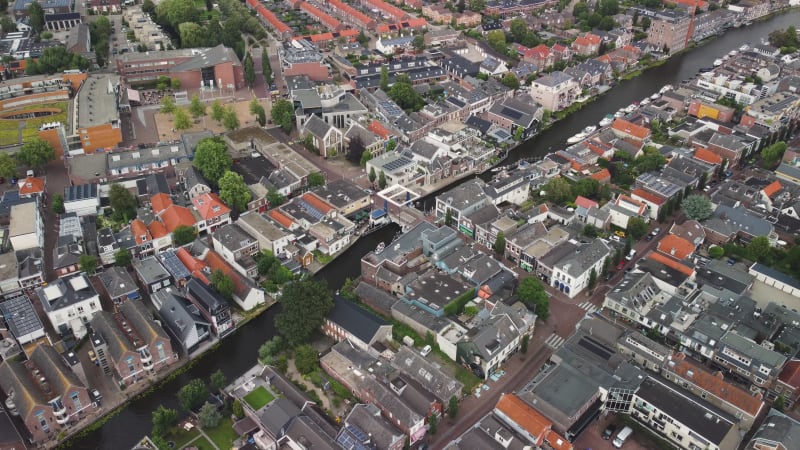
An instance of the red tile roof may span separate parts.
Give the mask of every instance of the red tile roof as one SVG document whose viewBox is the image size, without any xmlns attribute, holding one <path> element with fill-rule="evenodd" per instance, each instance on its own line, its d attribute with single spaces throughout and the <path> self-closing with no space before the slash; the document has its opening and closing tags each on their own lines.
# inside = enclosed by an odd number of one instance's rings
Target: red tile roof
<svg viewBox="0 0 800 450">
<path fill-rule="evenodd" d="M 169 233 L 163 223 L 157 221 L 153 221 L 149 226 L 149 230 L 151 234 L 154 239 L 158 239 L 165 236 L 169 234 Z"/>
<path fill-rule="evenodd" d="M 215 270 L 220 270 L 230 277 L 234 285 L 234 293 L 240 298 L 244 298 L 247 296 L 249 288 L 240 274 L 233 269 L 221 256 L 213 250 L 209 250 L 205 256 L 204 261 L 212 271 Z"/>
<path fill-rule="evenodd" d="M 778 377 L 781 381 L 787 384 L 796 388 L 800 388 L 800 360 L 794 359 L 787 362 Z"/>
<path fill-rule="evenodd" d="M 163 193 L 159 193 L 151 197 L 151 205 L 153 212 L 157 215 L 164 211 L 166 209 L 174 203 L 172 201 L 168 194 Z"/>
<path fill-rule="evenodd" d="M 708 371 L 701 366 L 690 362 L 683 353 L 679 353 L 672 357 L 675 364 L 670 367 L 671 370 L 682 378 L 692 383 L 716 397 L 730 404 L 752 416 L 757 416 L 765 404 L 759 394 L 755 396 L 748 391 L 725 381 L 722 373 L 718 371 L 713 373 Z"/>
<path fill-rule="evenodd" d="M 691 276 L 694 272 L 693 268 L 689 267 L 670 257 L 658 252 L 652 252 L 648 255 L 648 259 L 658 262 L 664 265 L 680 272 L 687 276 Z"/>
<path fill-rule="evenodd" d="M 371 6 L 380 10 L 387 15 L 394 18 L 396 20 L 401 20 L 408 16 L 406 12 L 399 8 L 395 6 L 388 4 L 381 0 L 364 0 L 364 2 Z"/>
<path fill-rule="evenodd" d="M 269 217 L 276 221 L 281 225 L 287 229 L 291 227 L 294 223 L 292 219 L 281 212 L 277 209 L 273 209 L 268 212 Z"/>
<path fill-rule="evenodd" d="M 781 183 L 777 180 L 765 187 L 762 191 L 766 196 L 770 198 L 775 194 L 782 189 L 782 187 Z"/>
<path fill-rule="evenodd" d="M 575 200 L 574 203 L 578 206 L 584 207 L 584 208 L 588 209 L 592 207 L 598 207 L 599 205 L 598 203 L 592 200 L 582 196 L 578 196 Z"/>
<path fill-rule="evenodd" d="M 545 436 L 545 440 L 549 443 L 551 448 L 555 450 L 573 450 L 573 444 L 567 440 L 553 430 L 549 430 Z"/>
<path fill-rule="evenodd" d="M 368 129 L 372 132 L 384 139 L 388 139 L 391 135 L 391 133 L 379 120 L 374 120 L 369 124 Z"/>
<path fill-rule="evenodd" d="M 311 206 L 315 209 L 325 214 L 329 213 L 331 211 L 335 208 L 315 194 L 310 192 L 306 192 L 308 193 L 303 194 L 301 198 L 305 201 Z"/>
<path fill-rule="evenodd" d="M 694 252 L 695 248 L 694 244 L 681 237 L 669 234 L 663 237 L 659 242 L 657 247 L 659 252 L 669 255 L 679 260 L 685 259 Z"/>
<path fill-rule="evenodd" d="M 333 7 L 348 14 L 347 15 L 360 23 L 364 26 L 366 26 L 372 22 L 372 19 L 367 16 L 367 15 L 344 3 L 339 0 L 328 0 L 328 3 Z"/>
<path fill-rule="evenodd" d="M 188 208 L 177 205 L 172 205 L 164 211 L 162 213 L 159 217 L 166 227 L 167 230 L 171 233 L 179 226 L 185 226 L 194 227 L 196 223 L 196 218 Z"/>
<path fill-rule="evenodd" d="M 231 209 L 214 193 L 206 193 L 196 197 L 192 201 L 194 206 L 200 216 L 205 220 L 209 220 L 230 213 Z"/>
<path fill-rule="evenodd" d="M 660 205 L 665 204 L 667 200 L 663 198 L 649 192 L 641 188 L 637 188 L 632 191 L 632 196 L 636 196 L 644 200 L 652 203 L 656 205 Z"/>
<path fill-rule="evenodd" d="M 694 154 L 694 158 L 711 164 L 722 164 L 722 158 L 715 153 L 707 149 L 702 147 L 698 147 Z"/>
<path fill-rule="evenodd" d="M 131 223 L 131 232 L 133 235 L 137 244 L 141 244 L 148 241 L 152 240 L 152 237 L 147 227 L 143 221 L 139 219 L 134 219 Z"/>
<path fill-rule="evenodd" d="M 176 254 L 179 259 L 187 268 L 192 275 L 204 282 L 206 284 L 210 283 L 203 270 L 208 266 L 205 263 L 195 258 L 185 248 L 181 247 L 177 250 Z"/>
<path fill-rule="evenodd" d="M 611 177 L 610 171 L 607 169 L 603 169 L 599 171 L 592 174 L 590 178 L 600 181 L 601 183 L 604 182 L 610 181 Z"/>
<path fill-rule="evenodd" d="M 19 195 L 22 196 L 27 195 L 31 195 L 44 192 L 45 184 L 45 178 L 32 177 L 30 176 L 19 182 Z"/>
<path fill-rule="evenodd" d="M 612 129 L 621 132 L 636 138 L 636 139 L 643 140 L 650 136 L 650 129 L 633 123 L 621 118 L 617 118 L 612 125 Z"/>
<path fill-rule="evenodd" d="M 302 9 L 311 15 L 315 17 L 327 27 L 330 29 L 335 31 L 341 24 L 341 22 L 324 12 L 312 5 L 306 2 L 302 2 L 300 5 L 300 9 Z"/>
<path fill-rule="evenodd" d="M 514 394 L 503 394 L 497 404 L 496 409 L 518 425 L 536 439 L 536 445 L 541 445 L 547 432 L 552 428 L 553 423 Z"/>
<path fill-rule="evenodd" d="M 289 26 L 284 23 L 273 13 L 267 9 L 257 0 L 247 0 L 248 5 L 253 9 L 277 31 L 282 34 L 287 32 L 291 32 L 292 30 Z"/>
</svg>

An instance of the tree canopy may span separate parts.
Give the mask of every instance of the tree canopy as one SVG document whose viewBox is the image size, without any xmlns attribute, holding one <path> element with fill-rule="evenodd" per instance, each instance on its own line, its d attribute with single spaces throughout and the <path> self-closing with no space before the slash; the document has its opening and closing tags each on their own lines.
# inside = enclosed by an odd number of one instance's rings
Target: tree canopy
<svg viewBox="0 0 800 450">
<path fill-rule="evenodd" d="M 689 219 L 702 221 L 710 217 L 713 212 L 711 203 L 709 199 L 701 195 L 690 195 L 682 201 L 681 206 L 684 212 Z"/>
<path fill-rule="evenodd" d="M 227 170 L 219 180 L 220 198 L 229 206 L 239 212 L 247 210 L 247 205 L 251 198 L 250 192 L 243 178 L 240 174 Z"/>
<path fill-rule="evenodd" d="M 196 231 L 194 227 L 185 225 L 178 225 L 174 230 L 172 234 L 173 241 L 174 245 L 179 246 L 185 245 L 190 243 L 194 241 L 196 237 Z"/>
<path fill-rule="evenodd" d="M 647 233 L 648 227 L 647 222 L 640 217 L 630 217 L 628 221 L 626 230 L 635 240 L 639 240 Z"/>
<path fill-rule="evenodd" d="M 165 434 L 169 429 L 177 423 L 178 419 L 178 413 L 176 410 L 164 407 L 163 405 L 159 405 L 157 409 L 152 413 L 153 433 L 154 435 L 161 436 Z"/>
<path fill-rule="evenodd" d="M 540 280 L 535 277 L 531 276 L 523 279 L 519 287 L 517 292 L 519 300 L 525 304 L 530 308 L 534 308 L 537 315 L 542 321 L 546 321 L 549 316 L 549 298 Z"/>
<path fill-rule="evenodd" d="M 326 284 L 312 279 L 305 279 L 288 283 L 283 288 L 281 298 L 282 310 L 275 320 L 276 327 L 280 334 L 292 345 L 300 345 L 307 342 L 314 332 L 318 330 L 330 310 L 333 306 L 332 295 Z"/>
<path fill-rule="evenodd" d="M 761 153 L 762 161 L 762 165 L 766 168 L 774 168 L 782 159 L 783 155 L 787 148 L 787 144 L 783 141 L 779 141 L 763 149 Z"/>
<path fill-rule="evenodd" d="M 96 257 L 88 254 L 84 254 L 79 257 L 79 267 L 82 272 L 85 272 L 90 275 L 94 274 L 98 265 Z"/>
<path fill-rule="evenodd" d="M 209 395 L 206 385 L 202 379 L 193 379 L 178 391 L 177 396 L 182 408 L 187 411 L 191 411 L 205 403 Z"/>
<path fill-rule="evenodd" d="M 91 65 L 90 61 L 81 55 L 70 53 L 62 46 L 44 48 L 41 55 L 37 60 L 30 58 L 26 60 L 26 75 L 48 74 L 52 74 L 66 70 L 77 69 L 86 71 Z"/>
<path fill-rule="evenodd" d="M 230 169 L 232 165 L 232 159 L 228 153 L 226 144 L 220 139 L 219 137 L 202 139 L 197 145 L 193 162 L 194 165 L 210 183 L 216 185 L 226 171 Z"/>
<path fill-rule="evenodd" d="M 115 265 L 121 267 L 131 267 L 132 257 L 131 252 L 125 248 L 120 248 L 115 254 Z"/>
<path fill-rule="evenodd" d="M 234 284 L 232 279 L 226 273 L 219 269 L 212 271 L 210 280 L 213 287 L 220 295 L 229 300 L 232 299 L 234 288 Z"/>
<path fill-rule="evenodd" d="M 4 152 L 0 153 L 0 176 L 7 178 L 17 176 L 18 172 L 18 161 L 9 154 Z"/>
<path fill-rule="evenodd" d="M 278 100 L 273 105 L 271 112 L 271 118 L 274 123 L 282 128 L 285 133 L 291 132 L 294 122 L 294 107 L 292 103 L 287 100 Z"/>
<path fill-rule="evenodd" d="M 113 216 L 119 220 L 125 223 L 137 217 L 138 201 L 134 195 L 119 183 L 114 183 L 110 187 L 109 196 L 110 205 L 113 210 Z"/>
<path fill-rule="evenodd" d="M 40 169 L 56 157 L 54 148 L 47 142 L 37 137 L 30 140 L 22 145 L 16 156 L 17 161 L 22 164 L 29 167 Z"/>
<path fill-rule="evenodd" d="M 205 429 L 213 428 L 217 427 L 222 419 L 222 415 L 219 411 L 216 406 L 208 402 L 205 402 L 199 411 L 197 415 L 200 426 Z"/>
</svg>

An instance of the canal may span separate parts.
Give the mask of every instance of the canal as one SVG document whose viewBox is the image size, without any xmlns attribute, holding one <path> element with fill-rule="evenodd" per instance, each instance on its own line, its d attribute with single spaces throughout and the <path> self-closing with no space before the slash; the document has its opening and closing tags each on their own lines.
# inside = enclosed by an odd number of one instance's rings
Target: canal
<svg viewBox="0 0 800 450">
<path fill-rule="evenodd" d="M 596 124 L 606 115 L 652 94 L 666 84 L 675 85 L 692 76 L 701 68 L 710 66 L 712 61 L 747 42 L 757 44 L 773 30 L 800 23 L 800 11 L 793 11 L 747 27 L 729 30 L 724 36 L 672 58 L 663 65 L 648 71 L 637 78 L 619 83 L 615 88 L 566 119 L 516 148 L 509 156 L 506 163 L 512 163 L 522 158 L 540 157 L 563 146 L 567 138 L 577 133 L 588 125 Z M 275 334 L 273 321 L 280 309 L 277 305 L 226 338 L 216 350 L 206 355 L 188 371 L 162 386 L 155 392 L 134 401 L 101 428 L 74 442 L 70 449 L 129 449 L 151 429 L 151 413 L 160 405 L 177 409 L 178 403 L 175 394 L 185 384 L 193 378 L 208 378 L 216 369 L 221 369 L 230 381 L 255 364 L 259 346 Z M 362 238 L 335 261 L 317 274 L 317 278 L 325 280 L 332 289 L 340 288 L 346 277 L 355 278 L 360 274 L 359 259 L 382 241 L 388 244 L 399 231 L 399 227 L 391 225 Z M 433 207 L 434 193 L 422 199 L 422 206 L 427 210 Z"/>
</svg>

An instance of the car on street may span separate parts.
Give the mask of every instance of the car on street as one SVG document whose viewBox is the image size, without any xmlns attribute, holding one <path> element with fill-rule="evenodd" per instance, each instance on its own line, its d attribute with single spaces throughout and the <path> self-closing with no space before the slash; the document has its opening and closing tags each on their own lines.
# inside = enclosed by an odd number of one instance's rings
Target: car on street
<svg viewBox="0 0 800 450">
<path fill-rule="evenodd" d="M 99 366 L 99 362 L 95 353 L 93 350 L 89 350 L 88 353 L 89 358 L 92 363 Z"/>
<path fill-rule="evenodd" d="M 659 234 L 661 230 L 660 227 L 656 227 L 651 231 L 650 235 L 654 237 L 658 235 Z"/>
<path fill-rule="evenodd" d="M 617 429 L 616 425 L 612 424 L 610 424 L 603 430 L 602 435 L 602 439 L 605 440 L 610 440 L 612 436 L 613 436 Z"/>
<path fill-rule="evenodd" d="M 632 249 L 631 249 L 630 253 L 625 257 L 626 260 L 631 261 L 634 257 L 636 253 L 636 250 Z"/>
<path fill-rule="evenodd" d="M 619 271 L 624 269 L 626 262 L 623 260 L 618 264 L 617 269 Z"/>
<path fill-rule="evenodd" d="M 102 399 L 102 395 L 100 394 L 99 390 L 95 389 L 91 389 L 90 392 L 91 398 L 92 396 L 92 401 L 98 404 L 99 405 L 100 404 Z"/>
<path fill-rule="evenodd" d="M 626 236 L 625 232 L 617 230 L 613 232 L 615 233 L 614 234 L 619 237 L 623 238 L 627 237 Z"/>
<path fill-rule="evenodd" d="M 604 279 L 605 281 L 609 281 L 614 276 L 615 272 L 609 272 L 605 275 Z"/>
</svg>

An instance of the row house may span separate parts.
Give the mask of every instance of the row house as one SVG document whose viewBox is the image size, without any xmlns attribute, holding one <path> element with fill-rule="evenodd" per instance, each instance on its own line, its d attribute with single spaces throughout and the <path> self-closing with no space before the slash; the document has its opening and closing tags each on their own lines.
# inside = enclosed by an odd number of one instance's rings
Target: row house
<svg viewBox="0 0 800 450">
<path fill-rule="evenodd" d="M 85 273 L 78 273 L 67 277 L 59 278 L 42 287 L 36 288 L 36 293 L 42 304 L 43 309 L 56 332 L 63 336 L 72 333 L 78 340 L 87 334 L 86 325 L 96 313 L 102 309 L 99 296 Z"/>
<path fill-rule="evenodd" d="M 209 285 L 206 284 L 196 278 L 192 278 L 186 285 L 186 296 L 198 309 L 200 313 L 212 326 L 212 330 L 216 336 L 224 336 L 234 330 L 234 324 L 228 301 Z"/>
<path fill-rule="evenodd" d="M 258 254 L 259 250 L 258 241 L 243 231 L 237 223 L 223 225 L 212 234 L 212 239 L 214 250 L 218 253 L 235 269 L 242 275 L 254 279 L 258 277 L 258 265 L 254 257 Z"/>
<path fill-rule="evenodd" d="M 599 51 L 602 40 L 600 36 L 592 33 L 585 33 L 584 35 L 580 36 L 573 41 L 571 45 L 573 52 L 578 55 L 589 56 L 597 54 Z"/>
<path fill-rule="evenodd" d="M 200 218 L 196 225 L 198 232 L 207 231 L 212 234 L 216 229 L 226 224 L 232 223 L 231 210 L 215 193 L 206 193 L 195 198 L 191 201 Z"/>
</svg>

